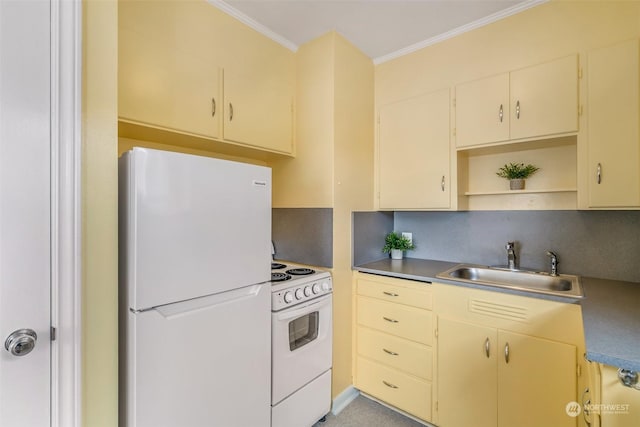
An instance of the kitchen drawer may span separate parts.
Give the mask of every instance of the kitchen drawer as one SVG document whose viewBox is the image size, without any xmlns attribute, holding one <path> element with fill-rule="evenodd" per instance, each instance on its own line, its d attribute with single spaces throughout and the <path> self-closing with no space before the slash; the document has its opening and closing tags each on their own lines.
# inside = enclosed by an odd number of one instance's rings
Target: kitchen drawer
<svg viewBox="0 0 640 427">
<path fill-rule="evenodd" d="M 432 341 L 432 312 L 403 305 L 391 303 L 376 299 L 363 296 L 359 296 L 357 301 L 358 305 L 357 312 L 357 318 L 358 324 L 427 345 L 431 345 Z"/>
<path fill-rule="evenodd" d="M 433 360 L 433 352 L 431 347 L 391 335 L 360 326 L 357 331 L 357 348 L 358 354 L 391 367 L 422 378 L 428 380 L 432 380 Z"/>
<path fill-rule="evenodd" d="M 381 276 L 370 276 L 360 275 L 358 279 L 358 284 L 357 291 L 359 295 L 367 296 L 384 300 L 391 302 L 413 306 L 419 308 L 428 309 L 432 309 L 432 292 L 429 284 L 409 281 Z"/>
<path fill-rule="evenodd" d="M 432 392 L 432 386 L 430 382 L 419 379 L 361 357 L 357 358 L 356 388 L 421 419 L 426 420 L 431 420 Z"/>
</svg>

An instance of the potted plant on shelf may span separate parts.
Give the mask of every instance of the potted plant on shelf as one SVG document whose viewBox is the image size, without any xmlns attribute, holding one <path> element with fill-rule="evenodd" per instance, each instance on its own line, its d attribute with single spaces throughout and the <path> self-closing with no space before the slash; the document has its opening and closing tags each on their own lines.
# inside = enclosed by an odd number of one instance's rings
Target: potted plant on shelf
<svg viewBox="0 0 640 427">
<path fill-rule="evenodd" d="M 509 163 L 499 168 L 498 172 L 496 172 L 496 175 L 502 178 L 508 179 L 510 182 L 510 190 L 522 190 L 525 186 L 525 179 L 527 178 L 539 170 L 539 167 L 529 164 L 525 165 L 524 163 Z"/>
<path fill-rule="evenodd" d="M 395 232 L 389 232 L 385 237 L 385 244 L 382 250 L 385 253 L 391 253 L 391 259 L 402 259 L 404 251 L 414 249 L 415 247 L 411 240 Z"/>
</svg>

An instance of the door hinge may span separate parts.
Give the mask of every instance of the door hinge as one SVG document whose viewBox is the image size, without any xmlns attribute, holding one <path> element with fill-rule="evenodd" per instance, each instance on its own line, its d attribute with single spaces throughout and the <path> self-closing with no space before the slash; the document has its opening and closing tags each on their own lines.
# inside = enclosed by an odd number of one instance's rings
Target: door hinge
<svg viewBox="0 0 640 427">
<path fill-rule="evenodd" d="M 583 70 L 581 66 L 578 71 L 578 78 L 581 79 L 583 78 Z"/>
<path fill-rule="evenodd" d="M 51 341 L 55 341 L 57 337 L 56 335 L 56 331 L 57 332 L 55 327 L 51 326 L 50 329 L 50 336 Z"/>
<path fill-rule="evenodd" d="M 582 368 L 580 364 L 577 365 L 577 371 L 576 369 L 577 375 L 577 377 L 581 377 L 582 375 Z"/>
<path fill-rule="evenodd" d="M 438 403 L 439 403 L 436 399 L 435 404 L 435 409 L 437 412 L 439 408 L 438 407 Z"/>
<path fill-rule="evenodd" d="M 456 107 L 456 98 L 453 98 L 452 103 L 453 103 L 453 107 Z"/>
<path fill-rule="evenodd" d="M 583 114 L 583 105 L 579 105 L 578 112 L 579 116 L 582 116 Z"/>
<path fill-rule="evenodd" d="M 438 329 L 436 329 L 438 328 L 434 329 L 434 334 L 437 339 L 438 337 Z"/>
</svg>

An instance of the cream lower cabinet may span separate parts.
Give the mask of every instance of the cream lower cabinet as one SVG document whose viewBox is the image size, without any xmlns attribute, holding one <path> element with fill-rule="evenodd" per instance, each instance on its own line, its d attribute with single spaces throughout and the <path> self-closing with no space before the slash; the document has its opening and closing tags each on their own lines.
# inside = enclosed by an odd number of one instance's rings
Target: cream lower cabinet
<svg viewBox="0 0 640 427">
<path fill-rule="evenodd" d="M 580 416 L 585 418 L 590 423 L 590 427 L 636 427 L 640 425 L 640 389 L 624 386 L 618 376 L 618 368 L 590 361 L 589 366 L 589 387 L 583 395 L 582 403 L 582 412 Z"/>
<path fill-rule="evenodd" d="M 588 206 L 595 208 L 618 207 L 640 207 L 640 41 L 635 39 L 629 41 L 591 51 L 587 56 L 588 105 L 588 161 L 585 169 L 588 176 Z"/>
<path fill-rule="evenodd" d="M 583 345 L 579 308 L 573 305 L 484 291 L 434 284 L 434 310 L 437 317 L 437 406 L 436 425 L 443 427 L 464 427 L 473 425 L 479 427 L 537 427 L 541 426 L 578 427 L 580 419 L 567 414 L 566 405 L 577 400 L 578 382 L 585 382 L 578 375 Z"/>
<path fill-rule="evenodd" d="M 379 112 L 377 168 L 378 180 L 378 203 L 380 209 L 448 209 L 451 205 L 450 146 L 450 92 L 448 88 L 434 92 L 418 96 L 381 107 Z"/>
<path fill-rule="evenodd" d="M 432 421 L 433 341 L 433 332 L 431 306 L 431 292 L 429 284 L 354 272 L 355 299 L 354 322 L 354 384 L 359 390 L 420 419 L 427 421 Z"/>
</svg>

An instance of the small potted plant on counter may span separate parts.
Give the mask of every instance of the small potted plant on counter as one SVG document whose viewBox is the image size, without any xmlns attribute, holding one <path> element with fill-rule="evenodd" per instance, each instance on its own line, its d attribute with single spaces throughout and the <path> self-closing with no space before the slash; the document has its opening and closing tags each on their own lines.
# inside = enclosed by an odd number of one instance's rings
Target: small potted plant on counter
<svg viewBox="0 0 640 427">
<path fill-rule="evenodd" d="M 385 237 L 385 244 L 382 250 L 385 253 L 391 253 L 391 259 L 402 259 L 404 251 L 414 249 L 415 247 L 411 240 L 395 232 L 389 232 Z"/>
<path fill-rule="evenodd" d="M 498 172 L 496 172 L 496 175 L 502 178 L 508 179 L 510 182 L 510 190 L 522 190 L 525 186 L 525 179 L 526 179 L 540 169 L 532 164 L 525 165 L 524 163 L 509 163 L 499 168 Z"/>
</svg>

